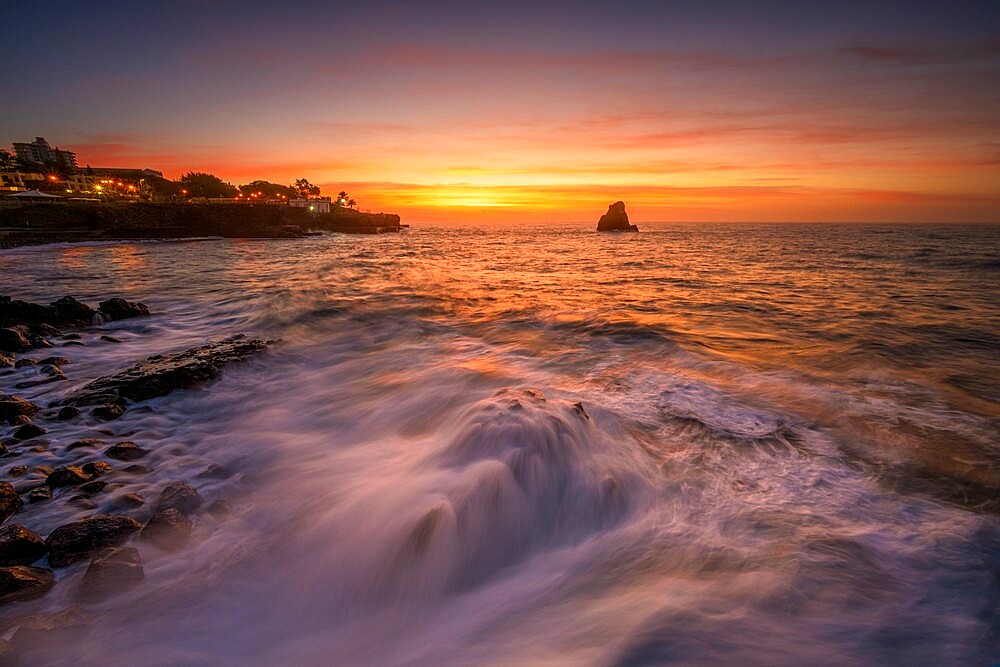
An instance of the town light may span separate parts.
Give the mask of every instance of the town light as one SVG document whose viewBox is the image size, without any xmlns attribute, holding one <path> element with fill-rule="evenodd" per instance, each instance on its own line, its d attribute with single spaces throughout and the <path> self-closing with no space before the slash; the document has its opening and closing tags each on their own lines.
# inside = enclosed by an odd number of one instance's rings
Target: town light
<svg viewBox="0 0 1000 667">
<path fill-rule="evenodd" d="M 56 176 L 52 175 L 48 177 L 50 178 L 49 179 L 53 181 L 57 181 L 58 179 Z"/>
<path fill-rule="evenodd" d="M 99 191 L 103 190 L 103 186 L 99 185 L 98 185 L 94 187 L 96 188 L 95 189 Z"/>
</svg>

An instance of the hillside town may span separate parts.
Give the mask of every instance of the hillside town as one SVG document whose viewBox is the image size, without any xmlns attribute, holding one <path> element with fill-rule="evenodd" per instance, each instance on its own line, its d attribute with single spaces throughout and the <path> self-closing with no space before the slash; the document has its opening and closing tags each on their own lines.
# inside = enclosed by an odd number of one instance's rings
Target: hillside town
<svg viewBox="0 0 1000 667">
<path fill-rule="evenodd" d="M 165 178 L 162 171 L 138 166 L 133 168 L 80 166 L 76 152 L 53 147 L 44 137 L 36 137 L 32 142 L 13 142 L 12 151 L 0 150 L 0 201 L 60 203 L 65 202 L 117 203 L 138 202 L 218 204 L 251 204 L 285 205 L 295 208 L 303 208 L 316 213 L 330 213 L 340 209 L 357 209 L 357 203 L 343 190 L 335 196 L 321 196 L 319 187 L 302 178 L 290 185 L 276 184 L 262 179 L 236 186 L 212 174 L 190 171 L 175 181 Z"/>
</svg>

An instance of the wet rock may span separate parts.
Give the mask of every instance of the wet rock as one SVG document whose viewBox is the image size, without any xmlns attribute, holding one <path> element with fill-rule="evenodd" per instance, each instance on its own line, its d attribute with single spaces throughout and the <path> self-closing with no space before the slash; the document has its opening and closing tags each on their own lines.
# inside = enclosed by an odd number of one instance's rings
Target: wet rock
<svg viewBox="0 0 1000 667">
<path fill-rule="evenodd" d="M 78 392 L 65 400 L 64 404 L 81 406 L 106 403 L 109 395 L 133 401 L 140 401 L 165 395 L 176 389 L 189 388 L 203 383 L 216 377 L 224 364 L 242 360 L 265 349 L 270 343 L 257 339 L 251 339 L 244 336 L 235 336 L 222 341 L 167 355 L 157 355 L 117 373 L 101 377 L 87 384 Z"/>
<path fill-rule="evenodd" d="M 218 517 L 228 517 L 233 515 L 233 511 L 231 505 L 224 499 L 217 499 L 208 506 L 207 511 L 211 514 Z"/>
<path fill-rule="evenodd" d="M 228 479 L 231 475 L 227 469 L 218 464 L 210 464 L 207 468 L 197 475 L 198 478 L 211 479 Z"/>
<path fill-rule="evenodd" d="M 57 527 L 46 539 L 46 543 L 49 548 L 49 562 L 52 567 L 63 567 L 88 556 L 100 550 L 121 545 L 131 534 L 143 526 L 130 517 L 105 515 L 100 515 L 91 518 Z"/>
<path fill-rule="evenodd" d="M 91 562 L 81 582 L 80 595 L 85 599 L 91 600 L 100 599 L 140 584 L 144 579 L 144 572 L 138 550 L 133 547 L 122 547 L 98 555 Z"/>
<path fill-rule="evenodd" d="M 99 303 L 99 310 L 107 316 L 111 320 L 118 320 L 135 317 L 144 316 L 149 316 L 149 309 L 143 304 L 135 302 L 129 302 L 124 299 L 115 297 Z"/>
<path fill-rule="evenodd" d="M 159 512 L 168 509 L 175 509 L 185 514 L 189 514 L 197 510 L 201 505 L 203 501 L 197 490 L 189 484 L 180 481 L 168 484 L 161 492 L 154 511 Z"/>
<path fill-rule="evenodd" d="M 11 354 L 11 355 L 0 353 L 0 368 L 14 367 L 16 363 L 16 359 L 15 355 Z"/>
<path fill-rule="evenodd" d="M 59 466 L 47 477 L 45 482 L 47 486 L 54 488 L 79 485 L 90 480 L 92 476 L 79 467 L 75 466 Z"/>
<path fill-rule="evenodd" d="M 46 569 L 21 565 L 8 567 L 0 567 L 0 604 L 5 604 L 16 601 L 36 598 L 45 595 L 52 587 L 54 583 L 54 577 L 51 571 Z"/>
<path fill-rule="evenodd" d="M 101 335 L 99 339 L 106 342 L 115 343 L 120 343 L 121 340 L 112 336 L 108 335 Z"/>
<path fill-rule="evenodd" d="M 134 461 L 147 455 L 149 451 L 139 447 L 136 443 L 129 441 L 125 441 L 114 444 L 104 452 L 106 457 L 122 461 Z"/>
<path fill-rule="evenodd" d="M 81 638 L 86 632 L 89 625 L 90 614 L 78 607 L 72 607 L 58 612 L 35 614 L 21 619 L 20 626 L 11 638 L 11 643 L 18 647 L 36 647 L 56 641 L 61 643 Z"/>
<path fill-rule="evenodd" d="M 82 465 L 81 469 L 84 473 L 94 477 L 110 472 L 113 469 L 111 465 L 104 461 L 95 461 Z"/>
<path fill-rule="evenodd" d="M 43 540 L 37 535 L 23 526 L 15 524 L 11 524 L 0 529 L 0 566 L 6 567 L 18 565 L 28 565 L 40 559 L 47 552 L 47 548 Z"/>
<path fill-rule="evenodd" d="M 122 470 L 127 473 L 132 474 L 148 474 L 150 469 L 146 466 L 141 464 L 130 464 L 132 465 L 125 466 Z"/>
<path fill-rule="evenodd" d="M 57 419 L 64 421 L 77 417 L 80 413 L 80 411 L 77 407 L 73 406 L 65 406 L 60 409 L 57 415 Z"/>
<path fill-rule="evenodd" d="M 37 474 L 46 476 L 52 473 L 54 469 L 52 466 L 44 465 L 38 465 L 32 468 L 32 472 Z"/>
<path fill-rule="evenodd" d="M 0 524 L 23 507 L 23 502 L 13 485 L 5 481 L 0 481 Z"/>
<path fill-rule="evenodd" d="M 39 365 L 54 366 L 58 367 L 70 364 L 70 360 L 64 357 L 58 356 L 51 356 L 43 359 L 39 361 Z"/>
<path fill-rule="evenodd" d="M 34 366 L 38 363 L 33 359 L 26 358 L 22 358 L 17 360 L 14 364 L 14 368 L 21 368 Z"/>
<path fill-rule="evenodd" d="M 136 493 L 126 493 L 116 498 L 114 504 L 119 507 L 128 508 L 133 508 L 142 506 L 145 502 L 142 496 Z"/>
<path fill-rule="evenodd" d="M 26 440 L 40 436 L 46 433 L 45 429 L 34 424 L 29 423 L 20 426 L 12 433 L 12 437 L 21 441 Z"/>
<path fill-rule="evenodd" d="M 91 494 L 98 493 L 106 487 L 108 483 L 104 481 L 94 480 L 81 485 L 80 490 L 86 493 Z"/>
<path fill-rule="evenodd" d="M 189 538 L 193 527 L 191 520 L 176 509 L 171 508 L 158 511 L 143 528 L 140 537 L 164 549 L 175 549 L 184 545 Z"/>
<path fill-rule="evenodd" d="M 30 490 L 28 494 L 29 502 L 33 504 L 49 500 L 53 497 L 53 493 L 51 487 L 45 486 L 40 486 Z"/>
<path fill-rule="evenodd" d="M 4 328 L 0 328 L 0 351 L 11 352 L 20 352 L 32 349 L 31 343 L 25 335 L 14 329 Z"/>
<path fill-rule="evenodd" d="M 10 424 L 14 424 L 16 419 L 23 416 L 29 418 L 39 411 L 39 407 L 35 404 L 10 394 L 0 394 L 0 422 L 4 422 Z"/>
<path fill-rule="evenodd" d="M 61 334 L 60 330 L 55 327 L 48 324 L 36 322 L 37 323 L 29 323 L 28 326 L 30 333 L 51 338 Z"/>
<path fill-rule="evenodd" d="M 77 340 L 71 340 L 66 342 L 65 343 L 64 341 L 63 346 L 85 346 L 85 343 L 81 342 Z"/>
<path fill-rule="evenodd" d="M 18 652 L 14 646 L 10 642 L 0 639 L 0 667 L 17 667 L 20 663 Z"/>
<path fill-rule="evenodd" d="M 86 326 L 93 323 L 95 311 L 87 305 L 80 302 L 70 296 L 66 296 L 56 301 L 51 304 L 56 311 L 57 321 L 66 324 L 72 324 L 80 326 Z"/>
<path fill-rule="evenodd" d="M 638 228 L 634 225 L 630 224 L 625 208 L 624 202 L 619 201 L 609 205 L 608 211 L 600 219 L 597 227 L 597 231 L 614 231 L 637 232 Z"/>
<path fill-rule="evenodd" d="M 41 336 L 35 335 L 30 335 L 27 337 L 33 349 L 48 348 L 52 347 L 55 345 L 50 341 Z"/>
<path fill-rule="evenodd" d="M 68 341 L 78 341 L 82 338 L 80 334 L 74 333 L 70 333 L 62 335 L 62 339 Z"/>
<path fill-rule="evenodd" d="M 14 466 L 9 469 L 8 474 L 14 477 L 19 477 L 27 474 L 28 470 L 28 465 L 20 465 L 18 466 Z"/>
<path fill-rule="evenodd" d="M 91 415 L 104 421 L 110 421 L 121 417 L 125 411 L 125 406 L 119 402 L 110 404 L 98 406 L 91 410 Z"/>
<path fill-rule="evenodd" d="M 66 448 L 67 452 L 82 448 L 96 448 L 104 445 L 106 441 L 94 438 L 83 438 L 70 443 Z"/>
</svg>

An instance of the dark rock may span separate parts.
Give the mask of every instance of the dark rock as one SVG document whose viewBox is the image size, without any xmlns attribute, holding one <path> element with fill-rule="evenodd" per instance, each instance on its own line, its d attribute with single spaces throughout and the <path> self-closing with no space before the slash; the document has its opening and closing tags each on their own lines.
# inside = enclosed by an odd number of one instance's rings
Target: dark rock
<svg viewBox="0 0 1000 667">
<path fill-rule="evenodd" d="M 115 505 L 121 507 L 141 507 L 145 502 L 141 495 L 134 493 L 126 493 L 115 499 Z"/>
<path fill-rule="evenodd" d="M 120 343 L 121 340 L 112 336 L 106 335 L 101 335 L 99 339 L 106 342 L 115 343 Z"/>
<path fill-rule="evenodd" d="M 12 524 L 0 529 L 0 566 L 28 565 L 38 560 L 45 555 L 47 548 L 43 540 L 33 532 L 20 525 Z"/>
<path fill-rule="evenodd" d="M 198 478 L 217 479 L 226 479 L 230 477 L 231 473 L 221 465 L 217 464 L 210 464 L 207 468 L 197 475 Z"/>
<path fill-rule="evenodd" d="M 67 452 L 82 448 L 94 448 L 102 446 L 106 443 L 102 440 L 94 438 L 83 438 L 70 443 L 66 448 Z"/>
<path fill-rule="evenodd" d="M 12 433 L 12 437 L 18 440 L 26 440 L 46 434 L 46 430 L 43 428 L 34 424 L 29 423 L 20 426 Z"/>
<path fill-rule="evenodd" d="M 103 481 L 94 480 L 81 485 L 79 489 L 84 492 L 90 494 L 98 493 L 106 487 L 108 483 Z"/>
<path fill-rule="evenodd" d="M 86 326 L 93 324 L 95 311 L 93 309 L 70 296 L 66 296 L 52 303 L 52 307 L 56 310 L 58 321 L 62 323 Z"/>
<path fill-rule="evenodd" d="M 38 406 L 30 402 L 13 395 L 7 394 L 0 394 L 0 422 L 5 422 L 9 424 L 13 424 L 16 417 L 23 416 L 30 417 L 40 410 Z"/>
<path fill-rule="evenodd" d="M 220 517 L 224 517 L 233 516 L 233 511 L 231 505 L 224 499 L 217 499 L 210 504 L 207 510 L 210 514 Z"/>
<path fill-rule="evenodd" d="M 30 333 L 41 336 L 50 337 L 58 336 L 61 334 L 60 330 L 53 326 L 43 323 L 29 323 L 28 326 Z"/>
<path fill-rule="evenodd" d="M 31 419 L 26 415 L 18 415 L 11 420 L 12 425 L 18 426 L 31 423 Z"/>
<path fill-rule="evenodd" d="M 216 377 L 224 364 L 242 360 L 266 348 L 269 343 L 258 339 L 251 339 L 244 336 L 235 336 L 222 341 L 167 355 L 157 355 L 117 373 L 99 378 L 85 385 L 81 390 L 64 401 L 68 405 L 95 405 L 107 402 L 109 395 L 134 401 L 140 401 L 165 395 L 176 389 L 193 387 Z"/>
<path fill-rule="evenodd" d="M 144 580 L 144 572 L 138 550 L 133 547 L 123 547 L 100 554 L 92 560 L 81 582 L 81 596 L 86 599 L 92 600 L 104 598 L 114 593 L 136 586 Z"/>
<path fill-rule="evenodd" d="M 125 466 L 122 470 L 127 473 L 132 474 L 148 474 L 150 469 L 146 466 L 141 464 L 130 464 L 132 465 Z"/>
<path fill-rule="evenodd" d="M 60 380 L 66 380 L 67 378 L 66 374 L 58 366 L 44 365 L 39 364 L 39 372 L 53 379 Z"/>
<path fill-rule="evenodd" d="M 140 535 L 142 539 L 147 540 L 164 549 L 173 549 L 181 547 L 189 539 L 192 529 L 192 522 L 182 513 L 176 509 L 164 509 L 157 512 L 144 527 Z"/>
<path fill-rule="evenodd" d="M 46 479 L 46 485 L 53 488 L 57 488 L 82 484 L 90 480 L 92 476 L 79 467 L 75 466 L 60 466 L 53 471 Z"/>
<path fill-rule="evenodd" d="M 185 514 L 190 514 L 199 508 L 203 501 L 197 490 L 189 484 L 180 481 L 168 484 L 161 492 L 155 508 L 156 513 L 168 509 L 176 509 Z"/>
<path fill-rule="evenodd" d="M 0 604 L 5 604 L 16 601 L 36 598 L 44 595 L 54 586 L 54 577 L 51 571 L 46 569 L 20 565 L 9 567 L 0 567 Z"/>
<path fill-rule="evenodd" d="M 17 360 L 14 364 L 14 368 L 21 368 L 33 366 L 37 364 L 36 360 L 27 358 L 22 358 Z"/>
<path fill-rule="evenodd" d="M 80 334 L 74 333 L 63 334 L 62 339 L 69 341 L 79 341 L 82 337 Z"/>
<path fill-rule="evenodd" d="M 10 354 L 11 355 L 0 353 L 0 368 L 5 368 L 12 367 L 16 365 L 16 355 Z"/>
<path fill-rule="evenodd" d="M 68 341 L 63 343 L 63 346 L 85 346 L 85 343 L 83 343 L 77 340 L 70 340 Z"/>
<path fill-rule="evenodd" d="M 5 481 L 0 481 L 0 524 L 23 507 L 23 502 L 13 485 Z"/>
<path fill-rule="evenodd" d="M 634 225 L 630 224 L 625 208 L 624 202 L 619 201 L 609 205 L 608 211 L 600 219 L 597 227 L 597 231 L 614 231 L 637 232 L 638 228 Z"/>
<path fill-rule="evenodd" d="M 103 313 L 111 320 L 118 320 L 135 317 L 144 316 L 149 316 L 149 309 L 143 304 L 135 302 L 129 302 L 124 299 L 116 297 L 99 303 L 99 310 Z"/>
<path fill-rule="evenodd" d="M 0 296 L 0 326 L 26 325 L 27 330 L 40 335 L 53 335 L 59 331 L 51 325 L 85 326 L 92 324 L 94 311 L 74 298 L 67 296 L 47 306 L 12 299 L 8 296 Z"/>
<path fill-rule="evenodd" d="M 76 417 L 80 414 L 80 410 L 74 406 L 65 406 L 58 411 L 57 418 L 60 420 L 65 421 Z"/>
<path fill-rule="evenodd" d="M 70 364 L 70 360 L 64 357 L 58 356 L 51 356 L 43 359 L 38 362 L 40 365 L 57 366 L 61 366 L 65 365 Z"/>
<path fill-rule="evenodd" d="M 114 444 L 105 451 L 105 456 L 122 461 L 133 461 L 143 457 L 148 454 L 148 451 L 140 447 L 135 443 L 130 441 L 125 441 Z"/>
<path fill-rule="evenodd" d="M 49 562 L 52 567 L 64 567 L 103 549 L 118 546 L 128 539 L 131 533 L 142 528 L 141 524 L 129 517 L 122 516 L 101 515 L 58 527 L 48 537 L 45 542 L 49 548 Z"/>
<path fill-rule="evenodd" d="M 27 474 L 28 470 L 28 465 L 20 465 L 18 466 L 14 466 L 9 469 L 8 474 L 14 477 L 19 477 Z"/>
<path fill-rule="evenodd" d="M 41 336 L 34 335 L 30 335 L 27 337 L 33 349 L 48 348 L 52 347 L 55 345 L 50 341 Z"/>
<path fill-rule="evenodd" d="M 51 487 L 45 486 L 38 486 L 28 492 L 29 502 L 32 504 L 49 500 L 53 497 L 53 493 Z"/>
<path fill-rule="evenodd" d="M 46 476 L 52 473 L 54 469 L 52 466 L 44 465 L 36 465 L 32 470 L 32 472 L 42 475 Z"/>
<path fill-rule="evenodd" d="M 13 352 L 20 352 L 32 349 L 31 343 L 25 335 L 14 329 L 4 328 L 0 328 L 0 351 Z"/>
<path fill-rule="evenodd" d="M 125 406 L 120 403 L 113 403 L 111 404 L 103 405 L 96 407 L 91 411 L 91 415 L 104 421 L 110 421 L 121 417 L 125 411 Z"/>
<path fill-rule="evenodd" d="M 81 466 L 81 470 L 85 473 L 94 477 L 104 474 L 112 470 L 112 466 L 104 461 L 96 461 L 87 463 Z"/>
<path fill-rule="evenodd" d="M 72 607 L 61 611 L 36 614 L 20 619 L 20 626 L 11 638 L 11 643 L 20 648 L 25 647 L 34 648 L 55 643 L 60 644 L 82 638 L 88 629 L 91 615 L 79 607 Z"/>
</svg>

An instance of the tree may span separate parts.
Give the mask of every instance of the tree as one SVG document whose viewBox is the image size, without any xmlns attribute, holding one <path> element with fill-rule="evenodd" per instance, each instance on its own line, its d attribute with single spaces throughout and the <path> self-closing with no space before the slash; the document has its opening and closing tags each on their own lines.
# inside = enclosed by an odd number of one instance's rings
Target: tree
<svg viewBox="0 0 1000 667">
<path fill-rule="evenodd" d="M 355 208 L 357 204 L 355 200 L 353 199 L 348 199 L 347 204 L 347 206 L 351 208 Z"/>
<path fill-rule="evenodd" d="M 320 193 L 320 187 L 311 184 L 307 179 L 303 178 L 301 179 L 297 179 L 293 187 L 296 193 L 299 197 L 308 199 L 311 196 L 318 196 Z"/>
<path fill-rule="evenodd" d="M 240 191 L 246 198 L 259 193 L 259 199 L 273 199 L 290 198 L 296 196 L 297 192 L 294 187 L 277 184 L 262 180 L 255 180 L 248 184 L 238 186 Z"/>
<path fill-rule="evenodd" d="M 179 179 L 180 186 L 186 190 L 188 195 L 192 197 L 220 198 L 225 197 L 233 197 L 238 193 L 237 188 L 230 183 L 226 182 L 211 174 L 200 172 L 189 172 Z"/>
<path fill-rule="evenodd" d="M 345 204 L 348 197 L 348 193 L 342 190 L 338 193 L 337 198 L 337 206 L 341 206 Z"/>
<path fill-rule="evenodd" d="M 16 158 L 10 153 L 4 150 L 0 150 L 0 171 L 11 171 L 15 170 L 17 163 Z"/>
<path fill-rule="evenodd" d="M 180 183 L 152 175 L 145 175 L 143 179 L 143 191 L 147 193 L 152 200 L 156 202 L 167 202 L 174 201 L 181 198 L 183 188 Z"/>
</svg>

